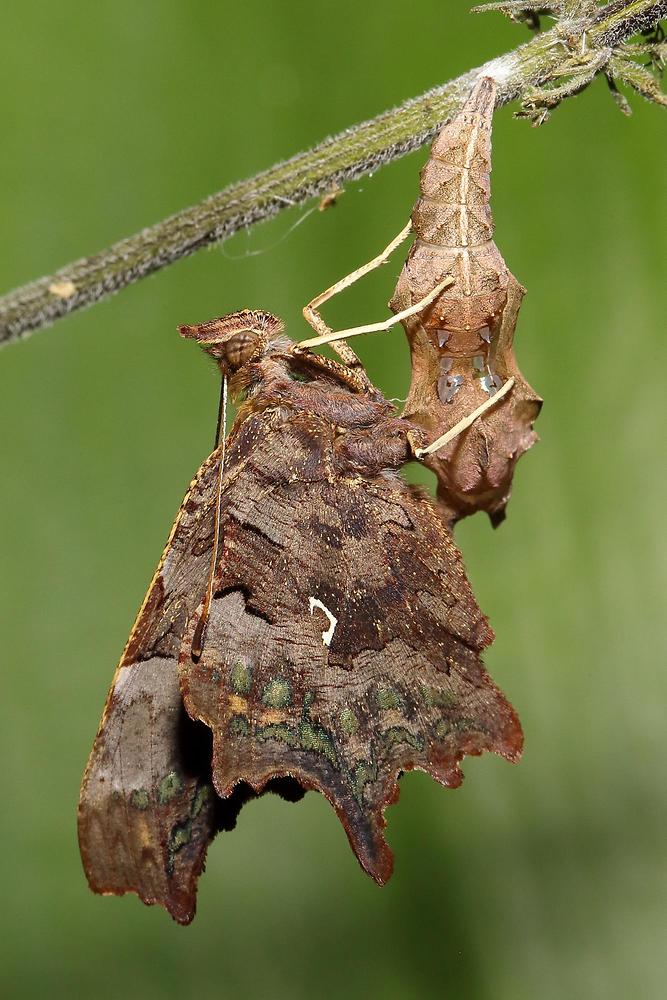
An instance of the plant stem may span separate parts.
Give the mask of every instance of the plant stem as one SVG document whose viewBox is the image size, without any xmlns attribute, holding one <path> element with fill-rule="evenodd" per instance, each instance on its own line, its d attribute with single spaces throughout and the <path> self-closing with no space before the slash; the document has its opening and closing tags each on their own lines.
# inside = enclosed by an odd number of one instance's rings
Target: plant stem
<svg viewBox="0 0 667 1000">
<path fill-rule="evenodd" d="M 457 112 L 478 74 L 492 75 L 498 82 L 498 104 L 505 104 L 554 76 L 580 50 L 613 48 L 638 31 L 652 27 L 667 14 L 667 0 L 617 0 L 597 9 L 582 3 L 582 14 L 561 19 L 553 29 L 537 36 L 512 51 L 371 120 L 352 127 L 310 149 L 247 180 L 230 186 L 208 199 L 111 246 L 96 255 L 80 259 L 43 278 L 23 286 L 0 299 L 0 347 L 71 312 L 94 303 L 165 266 L 278 213 L 282 209 L 331 190 L 336 185 L 362 176 L 423 145 Z"/>
</svg>

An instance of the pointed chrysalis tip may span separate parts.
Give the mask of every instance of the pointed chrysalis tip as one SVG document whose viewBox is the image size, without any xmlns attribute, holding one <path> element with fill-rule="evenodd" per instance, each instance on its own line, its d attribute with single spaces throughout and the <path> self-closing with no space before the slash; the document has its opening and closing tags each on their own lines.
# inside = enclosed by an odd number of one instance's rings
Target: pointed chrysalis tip
<svg viewBox="0 0 667 1000">
<path fill-rule="evenodd" d="M 484 71 L 476 80 L 466 103 L 466 110 L 469 112 L 478 113 L 485 117 L 492 113 L 495 103 L 497 88 L 497 83 L 495 77 Z"/>
<path fill-rule="evenodd" d="M 482 79 L 487 79 L 491 80 L 499 87 L 505 85 L 515 70 L 516 66 L 516 59 L 513 52 L 496 58 L 485 65 L 481 71 L 476 83 L 478 84 Z"/>
</svg>

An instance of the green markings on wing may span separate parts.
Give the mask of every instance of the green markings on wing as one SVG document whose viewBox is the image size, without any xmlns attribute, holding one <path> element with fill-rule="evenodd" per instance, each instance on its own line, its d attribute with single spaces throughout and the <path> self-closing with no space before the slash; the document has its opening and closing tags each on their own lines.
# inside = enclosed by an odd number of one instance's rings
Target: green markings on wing
<svg viewBox="0 0 667 1000">
<path fill-rule="evenodd" d="M 273 740 L 293 748 L 299 747 L 299 738 L 296 730 L 283 723 L 276 723 L 257 728 L 257 738 L 262 741 Z"/>
<path fill-rule="evenodd" d="M 158 801 L 161 805 L 167 804 L 177 796 L 183 790 L 183 782 L 179 775 L 174 771 L 170 771 L 162 780 L 159 786 L 157 795 Z"/>
<path fill-rule="evenodd" d="M 305 750 L 310 750 L 323 755 L 329 760 L 334 767 L 339 767 L 338 757 L 333 739 L 330 733 L 323 727 L 304 720 L 299 727 L 299 735 L 301 748 Z"/>
<path fill-rule="evenodd" d="M 425 704 L 430 708 L 444 708 L 449 709 L 455 707 L 458 700 L 452 692 L 430 686 L 422 685 L 422 694 Z"/>
<path fill-rule="evenodd" d="M 359 722 L 354 712 L 350 709 L 346 707 L 341 711 L 339 719 L 341 728 L 346 736 L 352 737 L 358 732 L 359 726 Z"/>
<path fill-rule="evenodd" d="M 376 762 L 371 760 L 363 760 L 357 762 L 350 773 L 351 782 L 355 798 L 361 804 L 363 800 L 364 789 L 367 784 L 371 784 L 377 781 L 378 775 L 378 767 Z"/>
<path fill-rule="evenodd" d="M 279 744 L 288 751 L 317 754 L 337 770 L 359 804 L 363 805 L 366 786 L 378 782 L 380 774 L 403 761 L 410 766 L 415 756 L 424 752 L 428 735 L 414 724 L 426 708 L 435 714 L 427 725 L 432 738 L 441 740 L 476 726 L 472 719 L 450 719 L 446 717 L 460 703 L 455 694 L 446 688 L 423 684 L 413 692 L 385 682 L 368 692 L 368 704 L 373 707 L 375 716 L 366 743 L 366 757 L 359 759 L 355 741 L 355 759 L 350 760 L 351 747 L 347 741 L 364 737 L 364 716 L 358 713 L 357 706 L 343 705 L 338 713 L 335 730 L 328 728 L 311 715 L 316 692 L 305 691 L 300 718 L 289 717 L 286 710 L 295 709 L 293 684 L 286 677 L 280 675 L 268 679 L 261 690 L 261 704 L 269 712 L 264 721 L 252 721 L 244 715 L 234 714 L 229 721 L 229 733 L 235 737 Z M 251 668 L 240 661 L 231 667 L 230 679 L 234 694 L 248 696 L 252 686 Z M 286 712 L 286 716 L 271 717 L 270 711 Z"/>
<path fill-rule="evenodd" d="M 390 750 L 400 745 L 409 746 L 416 750 L 421 751 L 424 749 L 424 740 L 422 736 L 413 733 L 404 726 L 392 726 L 382 732 L 381 739 L 383 746 L 385 750 Z"/>
<path fill-rule="evenodd" d="M 481 732 L 488 732 L 487 727 L 482 726 L 477 720 L 470 718 L 463 717 L 455 720 L 449 720 L 443 719 L 438 721 L 435 727 L 435 734 L 440 739 L 444 739 L 455 733 L 466 732 L 474 730 Z"/>
<path fill-rule="evenodd" d="M 284 677 L 278 677 L 270 680 L 265 687 L 262 696 L 263 703 L 268 707 L 276 709 L 282 709 L 287 707 L 291 704 L 292 698 L 292 692 L 290 683 Z"/>
<path fill-rule="evenodd" d="M 295 725 L 290 725 L 286 722 L 274 722 L 256 727 L 256 738 L 262 741 L 273 740 L 296 750 L 308 751 L 323 755 L 335 768 L 339 767 L 339 761 L 332 733 L 323 726 L 312 721 L 310 717 L 310 708 L 314 699 L 313 692 L 306 692 L 301 720 Z M 285 678 L 279 677 L 270 680 L 263 690 L 262 701 L 267 707 L 278 710 L 287 708 L 291 704 L 293 699 L 291 686 Z"/>
<path fill-rule="evenodd" d="M 249 694 L 252 686 L 252 672 L 250 667 L 244 662 L 239 660 L 232 665 L 230 672 L 230 681 L 231 687 L 235 694 L 245 696 Z"/>
<path fill-rule="evenodd" d="M 229 724 L 229 729 L 232 736 L 247 737 L 250 735 L 251 729 L 248 719 L 244 715 L 236 714 L 231 717 Z"/>
<path fill-rule="evenodd" d="M 472 731 L 489 732 L 488 728 L 481 724 L 479 720 L 465 716 L 458 717 L 452 713 L 460 704 L 460 700 L 454 692 L 445 689 L 429 686 L 423 684 L 421 690 L 424 703 L 429 709 L 442 710 L 431 722 L 432 731 L 436 739 L 443 741 L 450 739 L 458 734 Z"/>
<path fill-rule="evenodd" d="M 292 727 L 284 723 L 275 723 L 256 727 L 256 736 L 260 741 L 273 740 L 293 748 L 323 754 L 336 768 L 338 764 L 338 758 L 332 736 L 324 727 L 307 722 L 302 722 L 296 727 Z"/>
<path fill-rule="evenodd" d="M 404 711 L 405 707 L 404 701 L 402 695 L 396 688 L 389 685 L 383 685 L 378 688 L 376 695 L 378 706 L 381 711 L 393 710 Z"/>
<path fill-rule="evenodd" d="M 207 783 L 195 788 L 186 818 L 175 823 L 170 832 L 167 843 L 167 854 L 166 871 L 169 877 L 173 875 L 176 855 L 184 847 L 192 841 L 196 829 L 195 822 L 204 808 L 212 799 L 213 791 Z M 159 806 L 167 806 L 183 792 L 185 787 L 182 777 L 172 770 L 160 780 L 155 797 Z M 152 797 L 148 789 L 134 789 L 129 796 L 129 805 L 140 811 L 147 811 L 151 805 Z"/>
<path fill-rule="evenodd" d="M 159 805 L 163 806 L 167 805 L 183 791 L 184 785 L 182 778 L 176 771 L 171 770 L 160 780 L 155 796 Z M 129 797 L 129 804 L 137 810 L 144 811 L 150 807 L 152 798 L 149 790 L 140 788 L 132 791 Z"/>
<path fill-rule="evenodd" d="M 196 790 L 191 807 L 191 816 L 194 820 L 199 815 L 206 804 L 212 799 L 213 795 L 212 788 L 208 785 L 202 785 Z"/>
<path fill-rule="evenodd" d="M 167 846 L 167 873 L 170 877 L 173 875 L 176 855 L 180 850 L 191 842 L 195 833 L 195 822 L 201 812 L 211 799 L 213 794 L 211 788 L 207 785 L 202 785 L 197 788 L 194 793 L 187 818 L 176 823 L 171 830 Z"/>
</svg>

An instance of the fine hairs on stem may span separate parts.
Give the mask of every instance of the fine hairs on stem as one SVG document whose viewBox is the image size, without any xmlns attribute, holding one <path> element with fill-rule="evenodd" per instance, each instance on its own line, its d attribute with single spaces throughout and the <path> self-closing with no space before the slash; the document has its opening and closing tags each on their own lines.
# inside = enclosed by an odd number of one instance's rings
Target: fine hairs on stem
<svg viewBox="0 0 667 1000">
<path fill-rule="evenodd" d="M 633 47 L 639 56 L 652 46 L 626 44 L 636 32 L 653 30 L 667 13 L 667 0 L 615 0 L 599 7 L 587 0 L 562 0 L 558 3 L 539 5 L 554 11 L 556 26 L 501 56 L 366 122 L 357 125 L 245 181 L 236 184 L 96 254 L 79 259 L 0 298 L 0 347 L 77 310 L 95 303 L 166 266 L 211 244 L 222 242 L 240 230 L 277 214 L 283 209 L 331 191 L 332 187 L 372 172 L 431 140 L 438 130 L 457 113 L 478 76 L 492 76 L 497 82 L 497 106 L 519 99 L 522 113 L 539 125 L 559 101 L 587 85 L 596 74 L 603 73 L 613 87 L 618 79 L 657 103 L 666 103 L 654 76 L 632 58 Z M 490 5 L 509 14 L 522 4 Z"/>
</svg>

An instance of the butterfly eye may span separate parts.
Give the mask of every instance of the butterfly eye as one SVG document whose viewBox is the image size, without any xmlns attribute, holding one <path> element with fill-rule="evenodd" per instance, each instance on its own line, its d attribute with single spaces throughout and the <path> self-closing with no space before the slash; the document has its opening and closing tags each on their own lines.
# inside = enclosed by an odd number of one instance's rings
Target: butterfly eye
<svg viewBox="0 0 667 1000">
<path fill-rule="evenodd" d="M 263 311 L 243 310 L 223 316 L 202 324 L 178 327 L 182 336 L 197 340 L 201 347 L 220 364 L 221 368 L 232 374 L 253 358 L 259 355 L 271 338 L 279 335 L 283 329 L 282 321 L 271 314 Z"/>
<path fill-rule="evenodd" d="M 244 330 L 233 335 L 221 344 L 215 345 L 216 351 L 215 357 L 225 361 L 232 372 L 237 371 L 257 353 L 262 345 L 258 334 L 253 331 Z"/>
</svg>

